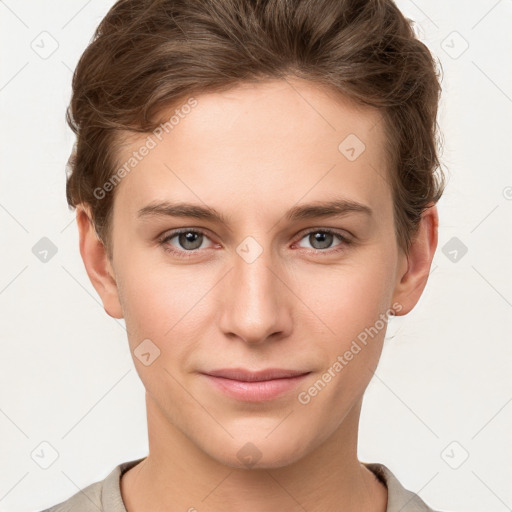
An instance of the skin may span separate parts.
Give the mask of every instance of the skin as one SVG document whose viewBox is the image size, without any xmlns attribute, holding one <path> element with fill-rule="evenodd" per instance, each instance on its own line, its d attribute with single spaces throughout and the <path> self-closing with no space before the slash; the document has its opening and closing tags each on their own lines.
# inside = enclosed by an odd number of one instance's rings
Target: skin
<svg viewBox="0 0 512 512">
<path fill-rule="evenodd" d="M 387 489 L 357 458 L 358 427 L 363 394 L 377 366 L 386 332 L 382 328 L 306 406 L 298 401 L 297 394 L 311 387 L 365 329 L 376 324 L 380 315 L 398 303 L 397 315 L 405 315 L 416 305 L 426 284 L 437 243 L 438 218 L 435 204 L 425 211 L 408 255 L 400 251 L 395 235 L 391 191 L 387 178 L 384 125 L 377 110 L 360 107 L 318 85 L 295 79 L 239 85 L 227 92 L 198 95 L 198 105 L 116 186 L 112 227 L 113 255 L 110 261 L 91 224 L 88 204 L 79 205 L 77 212 L 81 254 L 89 276 L 110 317 L 125 319 L 134 365 L 145 387 L 150 455 L 121 478 L 121 492 L 128 511 L 304 511 L 386 511 Z M 268 402 L 248 403 L 232 399 L 211 386 L 198 372 L 225 367 L 298 369 L 311 372 L 299 388 Z M 154 201 L 185 201 L 214 208 L 229 219 L 229 225 L 187 217 L 137 217 L 138 210 Z M 354 212 L 335 217 L 287 221 L 284 214 L 295 205 L 334 199 L 350 199 L 371 207 L 372 216 Z M 349 161 L 337 147 L 351 132 L 364 142 L 366 149 L 355 161 Z M 177 236 L 161 245 L 159 237 L 179 227 L 205 231 L 194 246 Z M 133 353 L 143 339 L 151 339 L 161 354 L 147 367 Z M 263 252 L 249 264 L 236 250 L 248 235 L 256 240 Z M 262 457 L 250 469 L 236 455 L 248 441 L 256 446 Z M 353 240 L 348 246 L 334 235 L 321 244 L 314 233 L 330 227 Z M 133 138 L 118 157 L 122 163 L 146 141 L 146 135 Z M 164 250 L 166 246 L 190 255 L 192 247 L 198 247 L 187 260 Z"/>
</svg>

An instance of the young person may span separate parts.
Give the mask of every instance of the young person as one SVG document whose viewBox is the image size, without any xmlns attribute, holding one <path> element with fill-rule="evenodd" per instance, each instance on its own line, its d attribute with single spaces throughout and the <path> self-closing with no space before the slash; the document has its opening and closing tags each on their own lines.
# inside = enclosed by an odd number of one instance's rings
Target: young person
<svg viewBox="0 0 512 512">
<path fill-rule="evenodd" d="M 103 481 L 92 484 L 49 511 L 161 512 L 210 511 L 408 512 L 432 510 L 420 497 L 404 488 L 386 465 L 357 460 L 358 425 L 364 392 L 378 364 L 389 316 L 410 313 L 424 291 L 437 243 L 438 216 L 436 206 L 445 184 L 438 165 L 436 119 L 440 88 L 435 62 L 392 0 L 119 0 L 103 19 L 75 71 L 68 121 L 78 140 L 69 164 L 66 199 L 76 209 L 81 254 L 89 277 L 110 316 L 125 319 L 132 359 L 146 390 L 149 451 L 147 457 L 119 464 Z"/>
</svg>

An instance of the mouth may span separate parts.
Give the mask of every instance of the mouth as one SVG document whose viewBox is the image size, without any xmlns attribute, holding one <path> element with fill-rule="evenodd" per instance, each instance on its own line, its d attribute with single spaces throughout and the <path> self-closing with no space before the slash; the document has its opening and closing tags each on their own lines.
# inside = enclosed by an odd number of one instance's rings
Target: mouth
<svg viewBox="0 0 512 512">
<path fill-rule="evenodd" d="M 202 374 L 215 389 L 234 399 L 247 402 L 260 402 L 272 400 L 290 392 L 302 383 L 307 375 L 311 373 L 310 371 L 304 371 L 274 368 L 256 371 L 251 371 L 239 368 L 212 370 Z"/>
</svg>

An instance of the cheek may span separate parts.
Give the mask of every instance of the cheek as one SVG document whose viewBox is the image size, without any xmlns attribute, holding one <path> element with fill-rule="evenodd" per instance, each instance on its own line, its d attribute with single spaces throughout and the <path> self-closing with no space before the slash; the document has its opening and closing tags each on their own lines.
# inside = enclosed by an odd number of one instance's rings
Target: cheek
<svg viewBox="0 0 512 512">
<path fill-rule="evenodd" d="M 393 292 L 393 285 L 392 258 L 387 258 L 381 253 L 380 257 L 365 258 L 360 261 L 337 267 L 327 267 L 319 269 L 314 272 L 302 273 L 302 282 L 297 283 L 301 290 L 307 290 L 303 298 L 305 304 L 316 314 L 315 318 L 321 320 L 322 332 L 328 337 L 333 337 L 338 340 L 350 340 L 357 336 L 362 330 L 375 324 L 382 314 L 388 310 Z"/>
<path fill-rule="evenodd" d="M 119 293 L 132 350 L 145 339 L 153 340 L 160 350 L 178 356 L 180 351 L 190 351 L 192 345 L 199 344 L 206 334 L 202 329 L 207 325 L 209 329 L 215 329 L 214 322 L 218 315 L 211 300 L 223 293 L 222 286 L 226 284 L 218 281 L 224 272 L 207 265 L 182 264 L 174 266 L 150 260 L 144 250 L 123 253 L 130 255 L 116 265 L 119 270 L 120 280 Z M 292 290 L 297 290 L 298 299 L 293 299 L 282 307 L 289 307 L 297 328 L 314 333 L 321 339 L 319 350 L 325 353 L 344 353 L 343 349 L 364 330 L 373 326 L 381 314 L 387 310 L 392 292 L 392 276 L 393 250 L 380 244 L 351 253 L 341 264 L 319 265 L 299 263 L 281 274 Z"/>
<path fill-rule="evenodd" d="M 192 351 L 201 339 L 201 326 L 210 319 L 208 311 L 208 292 L 215 283 L 214 276 L 208 276 L 207 271 L 199 272 L 197 268 L 187 267 L 172 268 L 167 265 L 151 265 L 141 259 L 140 263 L 132 260 L 123 276 L 122 285 L 119 290 L 130 344 L 132 351 L 145 339 L 150 339 L 158 348 L 163 356 L 169 356 L 171 360 L 177 361 L 188 352 Z"/>
<path fill-rule="evenodd" d="M 368 255 L 353 264 L 333 269 L 323 270 L 324 274 L 309 275 L 303 284 L 303 288 L 308 290 L 307 303 L 323 322 L 314 321 L 322 327 L 321 342 L 317 348 L 324 352 L 325 378 L 329 383 L 325 386 L 331 389 L 324 394 L 324 400 L 331 401 L 333 406 L 361 394 L 369 381 L 378 363 L 386 330 L 394 279 L 392 249 L 375 248 L 375 251 L 368 251 Z"/>
<path fill-rule="evenodd" d="M 183 290 L 187 290 L 186 283 L 181 282 L 179 277 L 171 279 L 163 273 L 154 269 L 137 272 L 132 267 L 129 278 L 125 279 L 121 292 L 129 345 L 136 370 L 147 392 L 154 397 L 159 397 L 156 402 L 168 405 L 171 411 L 170 397 L 179 397 L 179 401 L 185 399 L 173 376 L 178 375 L 192 350 L 196 348 L 199 339 L 196 326 L 191 325 L 195 310 L 193 306 L 197 299 L 192 302 L 184 299 Z"/>
<path fill-rule="evenodd" d="M 308 285 L 308 299 L 316 303 L 318 315 L 327 327 L 323 328 L 316 350 L 323 352 L 324 368 L 300 390 L 301 394 L 297 397 L 299 405 L 321 430 L 332 431 L 338 427 L 348 412 L 359 400 L 371 379 L 379 361 L 386 329 L 386 323 L 391 293 L 389 274 L 385 268 L 375 265 L 366 266 L 364 270 L 353 268 L 349 271 L 339 272 L 330 282 L 329 291 L 325 293 L 327 281 L 317 280 Z"/>
</svg>

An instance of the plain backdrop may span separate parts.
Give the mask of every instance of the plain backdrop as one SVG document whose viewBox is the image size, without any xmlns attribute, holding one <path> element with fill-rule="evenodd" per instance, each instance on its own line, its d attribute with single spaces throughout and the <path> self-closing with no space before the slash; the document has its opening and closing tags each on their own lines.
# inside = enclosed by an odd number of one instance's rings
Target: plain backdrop
<svg viewBox="0 0 512 512">
<path fill-rule="evenodd" d="M 442 159 L 449 182 L 438 207 L 440 216 L 439 244 L 426 290 L 412 313 L 391 320 L 380 364 L 365 396 L 360 426 L 359 457 L 361 461 L 385 463 L 408 489 L 418 493 L 431 507 L 456 512 L 504 512 L 512 509 L 512 356 L 512 30 L 512 0 L 451 1 L 399 0 L 398 7 L 416 23 L 417 33 L 443 65 L 443 92 L 439 120 L 444 139 Z M 79 254 L 76 224 L 65 200 L 65 165 L 74 141 L 63 115 L 70 98 L 72 71 L 100 21 L 114 2 L 103 0 L 46 2 L 7 0 L 0 2 L 0 104 L 1 108 L 0 219 L 2 241 L 0 272 L 0 511 L 38 511 L 64 500 L 91 483 L 103 479 L 117 464 L 147 455 L 147 432 L 143 388 L 130 357 L 123 322 L 109 318 L 88 278 Z M 42 243 L 49 250 L 46 262 L 37 255 Z"/>
</svg>

